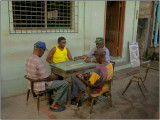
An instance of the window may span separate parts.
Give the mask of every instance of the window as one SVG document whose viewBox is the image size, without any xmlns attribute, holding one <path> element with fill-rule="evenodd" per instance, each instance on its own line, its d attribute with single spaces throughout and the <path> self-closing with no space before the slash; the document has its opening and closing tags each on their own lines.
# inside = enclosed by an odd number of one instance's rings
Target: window
<svg viewBox="0 0 160 120">
<path fill-rule="evenodd" d="M 78 32 L 78 1 L 9 1 L 9 15 L 10 21 L 9 19 L 10 25 L 10 33 L 39 33 L 46 32 L 65 33 L 73 33 Z"/>
</svg>

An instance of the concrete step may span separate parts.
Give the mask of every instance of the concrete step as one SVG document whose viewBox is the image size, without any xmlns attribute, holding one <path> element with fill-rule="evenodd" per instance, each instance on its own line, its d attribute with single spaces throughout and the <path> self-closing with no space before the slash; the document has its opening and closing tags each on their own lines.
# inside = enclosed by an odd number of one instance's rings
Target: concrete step
<svg viewBox="0 0 160 120">
<path fill-rule="evenodd" d="M 116 57 L 110 56 L 110 60 L 116 62 L 117 63 L 118 62 L 122 62 L 122 58 L 120 57 Z"/>
<path fill-rule="evenodd" d="M 131 63 L 128 61 L 123 61 L 123 58 L 119 57 L 116 57 L 110 56 L 110 60 L 115 62 L 115 67 L 114 71 L 117 71 L 131 67 Z"/>
<path fill-rule="evenodd" d="M 118 71 L 114 71 L 114 80 L 118 80 L 123 79 L 127 77 L 135 75 L 140 73 L 140 66 L 138 67 L 130 67 L 123 69 L 122 69 Z"/>
<path fill-rule="evenodd" d="M 128 61 L 122 61 L 120 62 L 116 62 L 115 65 L 114 71 L 118 71 L 124 69 L 131 67 L 131 63 Z"/>
</svg>

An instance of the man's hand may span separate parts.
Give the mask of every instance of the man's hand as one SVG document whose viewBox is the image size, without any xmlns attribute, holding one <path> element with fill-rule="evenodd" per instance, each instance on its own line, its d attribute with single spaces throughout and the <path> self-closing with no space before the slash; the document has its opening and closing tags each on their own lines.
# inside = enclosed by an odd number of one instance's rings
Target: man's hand
<svg viewBox="0 0 160 120">
<path fill-rule="evenodd" d="M 74 60 L 82 59 L 86 59 L 87 57 L 87 55 L 83 55 L 83 56 L 74 57 Z"/>
<path fill-rule="evenodd" d="M 49 81 L 54 80 L 58 80 L 58 76 L 56 75 L 50 75 L 47 79 L 51 80 Z"/>
<path fill-rule="evenodd" d="M 80 73 L 85 77 L 89 77 L 91 76 L 85 73 Z"/>
<path fill-rule="evenodd" d="M 91 60 L 90 58 L 86 58 L 85 61 L 86 62 L 88 63 L 92 61 Z"/>
<path fill-rule="evenodd" d="M 82 74 L 78 74 L 77 77 L 80 79 L 82 79 Z"/>
<path fill-rule="evenodd" d="M 83 74 L 82 76 L 82 72 L 80 75 L 79 73 L 76 77 L 86 85 L 88 85 L 87 81 L 86 81 L 83 79 L 82 78 Z"/>
<path fill-rule="evenodd" d="M 80 58 L 78 57 L 74 57 L 74 60 L 78 60 Z"/>
</svg>

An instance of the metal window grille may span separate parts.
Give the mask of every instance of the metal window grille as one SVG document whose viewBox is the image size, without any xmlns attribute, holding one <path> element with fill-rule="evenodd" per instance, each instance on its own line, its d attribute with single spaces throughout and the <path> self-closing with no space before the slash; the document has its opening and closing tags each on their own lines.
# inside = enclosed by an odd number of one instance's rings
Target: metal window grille
<svg viewBox="0 0 160 120">
<path fill-rule="evenodd" d="M 79 7 L 78 1 L 9 1 L 9 26 L 9 32 L 12 33 L 48 33 L 52 32 L 57 33 L 74 33 L 78 32 L 78 5 Z"/>
</svg>

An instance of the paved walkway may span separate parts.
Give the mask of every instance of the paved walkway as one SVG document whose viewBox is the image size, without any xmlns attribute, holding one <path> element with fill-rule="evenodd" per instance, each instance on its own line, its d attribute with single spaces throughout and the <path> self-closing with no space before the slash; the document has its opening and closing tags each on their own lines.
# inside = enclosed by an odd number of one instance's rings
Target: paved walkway
<svg viewBox="0 0 160 120">
<path fill-rule="evenodd" d="M 113 82 L 112 89 L 112 94 L 113 106 L 109 107 L 108 103 L 109 103 L 108 99 L 105 99 L 105 102 L 99 102 L 95 105 L 93 107 L 93 112 L 90 117 L 89 114 L 90 105 L 88 101 L 87 101 L 83 103 L 82 107 L 76 108 L 76 106 L 71 105 L 68 107 L 67 105 L 67 110 L 58 113 L 49 111 L 44 98 L 41 98 L 40 107 L 40 113 L 38 117 L 36 103 L 35 99 L 30 97 L 28 105 L 26 105 L 26 94 L 23 94 L 8 98 L 2 99 L 1 104 L 1 118 L 4 119 L 56 119 L 54 118 L 61 119 L 87 119 L 91 118 L 96 119 L 127 119 L 158 119 L 159 117 L 159 71 L 154 70 L 150 68 L 145 84 L 149 92 L 148 93 L 144 92 L 147 99 L 144 99 L 139 89 L 137 84 L 134 83 L 131 85 L 123 96 L 121 95 L 131 77 L 130 75 L 126 77 L 121 77 L 121 79 L 117 79 Z M 143 67 L 139 67 L 140 73 L 142 76 L 145 72 L 145 68 Z M 128 72 L 128 70 L 124 71 L 120 71 L 123 73 L 117 73 L 117 75 L 123 74 L 124 72 Z M 144 89 L 142 90 L 145 91 Z"/>
</svg>

